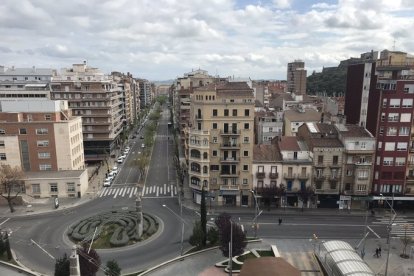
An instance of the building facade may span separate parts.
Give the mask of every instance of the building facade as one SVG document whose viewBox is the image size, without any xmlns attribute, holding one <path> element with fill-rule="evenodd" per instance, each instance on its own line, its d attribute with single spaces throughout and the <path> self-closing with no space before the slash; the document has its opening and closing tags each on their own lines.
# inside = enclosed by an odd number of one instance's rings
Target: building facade
<svg viewBox="0 0 414 276">
<path fill-rule="evenodd" d="M 303 61 L 299 60 L 295 60 L 294 62 L 288 63 L 287 70 L 287 91 L 293 93 L 297 95 L 305 95 L 306 93 L 306 83 L 307 71 L 303 68 L 305 67 L 305 63 Z"/>
<path fill-rule="evenodd" d="M 193 192 L 194 202 L 200 202 L 200 194 L 202 189 L 214 196 L 218 205 L 247 206 L 251 204 L 252 178 L 251 174 L 253 154 L 254 129 L 254 101 L 253 90 L 244 82 L 223 82 L 216 84 L 210 84 L 194 90 L 191 99 L 191 109 L 189 135 L 188 155 L 190 187 Z"/>
<path fill-rule="evenodd" d="M 82 122 L 80 117 L 72 116 L 67 101 L 42 101 L 30 100 L 22 101 L 0 101 L 1 110 L 0 115 L 0 121 L 2 121 L 0 128 L 0 163 L 21 167 L 23 171 L 28 172 L 70 170 L 81 170 L 85 168 L 84 161 L 83 143 L 82 134 Z"/>
<path fill-rule="evenodd" d="M 270 111 L 264 110 L 266 111 L 261 111 L 255 112 L 255 144 L 270 144 L 272 140 L 276 137 L 281 137 L 283 134 L 283 112 Z"/>
</svg>

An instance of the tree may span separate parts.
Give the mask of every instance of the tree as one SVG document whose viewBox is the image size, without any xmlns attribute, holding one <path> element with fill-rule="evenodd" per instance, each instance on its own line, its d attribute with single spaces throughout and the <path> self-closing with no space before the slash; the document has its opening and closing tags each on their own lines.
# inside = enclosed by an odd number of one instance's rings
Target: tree
<svg viewBox="0 0 414 276">
<path fill-rule="evenodd" d="M 403 245 L 403 251 L 401 255 L 400 253 L 400 257 L 405 258 L 409 258 L 409 256 L 406 251 L 407 250 L 407 246 L 411 243 L 414 242 L 414 239 L 412 237 L 408 236 L 407 235 L 407 231 L 410 226 L 409 224 L 404 224 L 403 229 L 404 227 L 404 236 L 400 238 L 401 241 Z"/>
<path fill-rule="evenodd" d="M 220 249 L 224 257 L 229 257 L 229 244 L 231 237 L 231 228 L 232 230 L 232 255 L 235 256 L 239 255 L 243 253 L 247 243 L 246 242 L 245 234 L 242 230 L 240 225 L 231 221 L 231 216 L 226 213 L 221 213 L 216 219 L 216 224 L 218 228 L 220 245 Z"/>
<path fill-rule="evenodd" d="M 134 160 L 134 165 L 137 166 L 137 167 L 139 171 L 141 176 L 143 177 L 145 175 L 146 167 L 148 166 L 149 162 L 149 158 L 147 156 L 143 155 L 136 160 Z"/>
<path fill-rule="evenodd" d="M 0 170 L 0 194 L 7 202 L 11 212 L 13 213 L 15 211 L 13 205 L 13 200 L 21 193 L 23 184 L 22 180 L 24 176 L 23 171 L 17 166 L 13 168 L 8 165 L 1 165 Z"/>
<path fill-rule="evenodd" d="M 313 197 L 314 193 L 314 191 L 312 187 L 311 186 L 307 186 L 306 189 L 300 190 L 298 194 L 302 201 L 302 212 L 304 208 L 304 205 L 307 205 L 308 201 Z"/>
<path fill-rule="evenodd" d="M 63 257 L 57 259 L 55 265 L 55 269 L 54 276 L 70 276 L 70 261 L 66 253 L 65 253 Z"/>
<path fill-rule="evenodd" d="M 219 239 L 219 235 L 218 230 L 216 227 L 211 227 L 208 229 L 207 236 L 207 240 L 208 240 L 210 245 L 213 245 L 217 243 Z"/>
<path fill-rule="evenodd" d="M 79 258 L 80 271 L 82 276 L 95 276 L 97 271 L 98 271 L 101 264 L 101 261 L 99 256 L 95 250 L 91 248 L 91 249 L 88 254 L 88 250 L 89 246 L 87 243 L 83 243 L 82 247 L 78 248 L 77 251 Z"/>
<path fill-rule="evenodd" d="M 206 245 L 207 237 L 207 214 L 206 201 L 204 187 L 202 189 L 201 201 L 200 208 L 200 218 L 202 234 L 202 245 L 204 246 Z"/>
<path fill-rule="evenodd" d="M 193 227 L 193 232 L 189 239 L 189 243 L 193 246 L 197 246 L 198 247 L 202 245 L 203 243 L 203 233 L 201 223 L 200 221 L 196 221 Z"/>
<path fill-rule="evenodd" d="M 120 276 L 121 274 L 121 269 L 118 264 L 115 260 L 111 260 L 107 261 L 105 269 L 105 275 L 112 276 Z"/>
</svg>

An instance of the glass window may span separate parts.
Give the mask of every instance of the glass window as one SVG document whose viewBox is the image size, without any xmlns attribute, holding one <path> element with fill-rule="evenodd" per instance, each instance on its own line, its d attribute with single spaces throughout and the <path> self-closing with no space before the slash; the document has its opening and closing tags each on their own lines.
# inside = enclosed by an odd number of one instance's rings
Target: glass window
<svg viewBox="0 0 414 276">
<path fill-rule="evenodd" d="M 51 154 L 50 156 L 50 152 L 38 152 L 38 158 L 41 159 L 46 159 L 50 158 Z"/>
<path fill-rule="evenodd" d="M 47 140 L 38 140 L 37 142 L 37 146 L 40 147 L 48 147 L 49 145 L 49 141 Z"/>
<path fill-rule="evenodd" d="M 20 128 L 19 130 L 19 134 L 23 135 L 27 134 L 27 132 L 26 128 Z"/>
<path fill-rule="evenodd" d="M 0 153 L 0 160 L 7 160 L 6 153 Z"/>
<path fill-rule="evenodd" d="M 245 113 L 244 111 L 245 115 L 245 116 L 249 116 L 250 112 L 250 110 L 249 109 L 245 109 Z"/>
<path fill-rule="evenodd" d="M 244 171 L 248 171 L 248 165 L 243 165 L 243 169 Z"/>
<path fill-rule="evenodd" d="M 59 192 L 58 191 L 58 187 L 57 183 L 52 183 L 48 184 L 50 185 L 50 192 L 55 193 Z"/>
<path fill-rule="evenodd" d="M 67 184 L 67 192 L 75 192 L 75 183 L 71 183 L 73 182 L 69 183 L 65 183 Z"/>
<path fill-rule="evenodd" d="M 39 166 L 39 170 L 43 170 L 41 171 L 47 170 L 51 170 L 52 168 L 53 167 L 49 164 L 40 164 Z"/>
<path fill-rule="evenodd" d="M 224 116 L 229 116 L 229 110 L 228 109 L 224 109 Z"/>
<path fill-rule="evenodd" d="M 32 193 L 35 194 L 40 194 L 41 192 L 40 188 L 40 184 L 33 184 L 31 185 L 32 191 Z"/>
<path fill-rule="evenodd" d="M 213 115 L 214 117 L 217 116 L 217 109 L 213 109 Z"/>
<path fill-rule="evenodd" d="M 237 116 L 237 109 L 233 109 L 232 111 L 232 115 L 235 116 Z"/>
<path fill-rule="evenodd" d="M 44 116 L 46 121 L 50 121 L 51 119 L 51 114 L 47 114 Z"/>
<path fill-rule="evenodd" d="M 36 133 L 37 135 L 41 135 L 48 134 L 48 129 L 46 128 L 38 128 L 40 129 L 36 129 Z"/>
</svg>

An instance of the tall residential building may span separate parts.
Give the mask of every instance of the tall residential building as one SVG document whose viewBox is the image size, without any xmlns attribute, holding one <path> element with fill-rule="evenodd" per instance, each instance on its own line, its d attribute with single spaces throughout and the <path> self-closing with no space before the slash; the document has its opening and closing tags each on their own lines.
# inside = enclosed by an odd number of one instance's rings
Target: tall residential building
<svg viewBox="0 0 414 276">
<path fill-rule="evenodd" d="M 50 99 L 50 88 L 49 86 L 53 70 L 48 68 L 37 68 L 33 66 L 32 68 L 14 68 L 16 67 L 7 68 L 3 66 L 0 66 L 0 100 L 27 99 L 43 100 Z"/>
<path fill-rule="evenodd" d="M 345 113 L 348 123 L 358 124 L 364 126 L 376 137 L 377 143 L 372 192 L 376 194 L 406 194 L 413 193 L 414 187 L 414 180 L 408 176 L 414 171 L 414 166 L 410 161 L 412 148 L 410 147 L 412 132 L 414 89 L 414 57 L 403 52 L 383 50 L 380 54 L 380 58 L 374 62 L 351 65 L 348 68 L 347 90 L 345 104 Z"/>
<path fill-rule="evenodd" d="M 120 142 L 120 135 L 123 130 L 123 95 L 122 91 L 112 77 L 104 74 L 99 69 L 90 67 L 84 64 L 74 64 L 72 68 L 62 69 L 60 73 L 53 76 L 51 84 L 51 99 L 58 100 L 64 99 L 68 101 L 74 115 L 82 117 L 84 152 L 86 162 L 97 162 L 105 160 L 112 154 L 116 147 Z"/>
<path fill-rule="evenodd" d="M 71 111 L 68 107 L 67 101 L 55 101 L 47 100 L 43 101 L 29 100 L 21 100 L 17 101 L 0 101 L 0 164 L 5 164 L 21 167 L 23 171 L 27 172 L 73 170 L 80 170 L 84 169 L 84 160 L 81 118 L 72 116 Z"/>
<path fill-rule="evenodd" d="M 189 135 L 189 171 L 190 187 L 193 192 L 194 202 L 200 202 L 202 188 L 216 198 L 217 205 L 246 206 L 252 204 L 252 177 L 251 173 L 253 156 L 254 126 L 254 99 L 253 90 L 244 82 L 224 82 L 211 84 L 195 89 L 191 97 L 191 109 Z"/>
<path fill-rule="evenodd" d="M 307 71 L 303 68 L 305 67 L 305 63 L 303 61 L 299 60 L 295 60 L 294 62 L 288 63 L 287 72 L 287 91 L 293 93 L 297 95 L 305 95 L 306 93 L 306 83 Z"/>
<path fill-rule="evenodd" d="M 140 105 L 141 105 L 140 108 L 143 109 L 147 107 L 152 103 L 153 97 L 152 88 L 151 84 L 148 80 L 144 79 L 137 79 L 139 89 Z"/>
<path fill-rule="evenodd" d="M 112 72 L 111 74 L 113 78 L 117 83 L 118 87 L 121 91 L 122 95 L 121 99 L 124 113 L 123 118 L 123 122 L 125 126 L 129 126 L 133 124 L 137 113 L 136 113 L 134 104 L 134 88 L 135 82 L 130 73 L 125 74 L 118 72 Z"/>
</svg>

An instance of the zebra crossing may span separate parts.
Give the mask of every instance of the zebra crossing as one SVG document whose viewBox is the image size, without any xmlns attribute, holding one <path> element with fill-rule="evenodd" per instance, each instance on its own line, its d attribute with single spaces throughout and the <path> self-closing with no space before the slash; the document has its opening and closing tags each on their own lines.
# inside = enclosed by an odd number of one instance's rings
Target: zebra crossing
<svg viewBox="0 0 414 276">
<path fill-rule="evenodd" d="M 140 192 L 140 189 L 136 187 L 104 187 L 97 197 L 103 198 L 102 197 L 123 198 L 131 198 L 137 195 L 138 192 Z M 169 185 L 165 184 L 162 186 L 148 186 L 144 187 L 142 191 L 141 196 L 149 198 L 154 197 L 172 197 L 177 196 L 177 187 L 174 185 Z"/>
<path fill-rule="evenodd" d="M 412 218 L 407 218 L 404 216 L 397 216 L 393 222 L 393 224 L 391 230 L 391 236 L 396 237 L 400 237 L 409 236 L 414 237 L 414 219 Z M 382 225 L 388 226 L 390 222 L 390 217 L 388 216 L 384 216 L 376 219 L 378 221 L 374 221 L 373 224 Z"/>
</svg>

